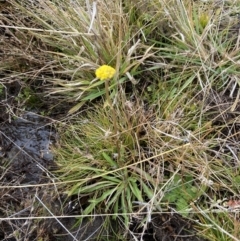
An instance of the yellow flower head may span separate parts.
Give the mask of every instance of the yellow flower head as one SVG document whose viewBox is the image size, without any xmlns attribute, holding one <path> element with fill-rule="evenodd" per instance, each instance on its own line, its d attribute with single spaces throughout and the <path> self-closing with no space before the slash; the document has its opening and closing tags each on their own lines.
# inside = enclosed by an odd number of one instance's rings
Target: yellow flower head
<svg viewBox="0 0 240 241">
<path fill-rule="evenodd" d="M 111 79 L 114 75 L 116 71 L 113 67 L 107 65 L 103 65 L 101 66 L 97 69 L 96 69 L 95 73 L 97 78 L 101 79 L 99 80 L 104 80 Z"/>
</svg>

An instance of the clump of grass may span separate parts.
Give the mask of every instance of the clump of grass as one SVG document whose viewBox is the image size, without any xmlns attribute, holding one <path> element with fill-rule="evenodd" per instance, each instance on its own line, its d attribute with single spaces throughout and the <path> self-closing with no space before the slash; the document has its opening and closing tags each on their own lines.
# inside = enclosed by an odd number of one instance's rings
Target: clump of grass
<svg viewBox="0 0 240 241">
<path fill-rule="evenodd" d="M 159 47 L 159 52 L 161 57 L 167 60 L 169 74 L 165 76 L 173 83 L 183 86 L 187 80 L 197 80 L 198 88 L 202 90 L 204 94 L 208 94 L 210 89 L 216 89 L 222 92 L 228 85 L 228 83 L 235 79 L 238 74 L 237 67 L 235 60 L 239 58 L 237 51 L 238 47 L 235 44 L 237 40 L 237 29 L 234 34 L 234 27 L 236 23 L 236 16 L 230 14 L 229 6 L 219 3 L 219 5 L 210 2 L 206 4 L 197 3 L 190 1 L 186 1 L 183 3 L 179 1 L 172 1 L 171 6 L 167 1 L 163 1 L 162 6 L 168 17 L 168 21 L 173 33 L 163 42 L 155 42 Z"/>
<path fill-rule="evenodd" d="M 64 152 L 61 152 L 61 157 L 58 162 L 62 172 L 67 174 L 63 176 L 63 180 L 67 180 L 81 179 L 81 181 L 76 183 L 71 189 L 70 193 L 75 194 L 88 195 L 90 200 L 83 214 L 88 214 L 98 207 L 98 212 L 110 212 L 114 211 L 116 214 L 120 211 L 128 219 L 127 214 L 133 210 L 133 200 L 143 201 L 142 193 L 149 189 L 145 186 L 146 190 L 139 189 L 138 184 L 141 180 L 140 176 L 145 179 L 151 178 L 145 171 L 138 168 L 140 173 L 134 173 L 131 165 L 141 159 L 140 142 L 145 142 L 145 129 L 152 115 L 150 110 L 148 114 L 140 103 L 133 103 L 129 101 L 125 101 L 125 103 L 115 106 L 114 110 L 117 117 L 117 126 L 114 126 L 114 121 L 111 109 L 107 108 L 103 109 L 99 106 L 87 112 L 86 116 L 77 119 L 74 125 L 71 125 L 70 129 L 62 136 L 62 141 L 61 146 L 65 146 Z M 71 161 L 67 164 L 67 157 L 71 152 Z M 114 131 L 117 127 L 117 132 Z"/>
<path fill-rule="evenodd" d="M 23 23 L 19 22 L 20 26 L 12 26 L 13 28 L 27 33 L 28 38 L 40 41 L 46 48 L 41 55 L 47 54 L 50 59 L 42 68 L 39 73 L 44 74 L 47 69 L 51 66 L 51 74 L 47 73 L 44 78 L 44 81 L 52 85 L 48 93 L 59 98 L 63 94 L 64 101 L 76 102 L 81 102 L 69 112 L 75 112 L 86 102 L 101 96 L 105 93 L 104 85 L 104 81 L 96 81 L 94 74 L 94 70 L 100 65 L 108 64 L 115 68 L 117 72 L 116 78 L 110 82 L 109 89 L 116 92 L 118 85 L 130 80 L 135 83 L 134 78 L 138 72 L 138 66 L 144 63 L 146 59 L 153 55 L 152 46 L 146 45 L 140 40 L 144 37 L 137 36 L 141 30 L 132 28 L 129 24 L 132 16 L 125 12 L 126 7 L 120 2 L 106 2 L 72 1 L 65 0 L 60 3 L 53 1 L 46 1 L 43 3 L 39 3 L 34 6 L 28 1 L 22 1 L 19 4 L 14 1 L 12 3 L 15 7 L 19 8 L 29 19 Z M 143 35 L 145 26 L 141 29 Z"/>
</svg>

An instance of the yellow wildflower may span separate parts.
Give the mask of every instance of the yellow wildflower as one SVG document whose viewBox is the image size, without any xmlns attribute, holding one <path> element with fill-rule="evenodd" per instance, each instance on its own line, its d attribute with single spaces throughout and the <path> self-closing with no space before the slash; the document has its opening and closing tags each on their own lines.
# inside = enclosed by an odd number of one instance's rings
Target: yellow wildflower
<svg viewBox="0 0 240 241">
<path fill-rule="evenodd" d="M 95 73 L 97 78 L 101 79 L 99 80 L 104 80 L 111 79 L 114 75 L 116 71 L 113 67 L 107 65 L 103 65 L 101 66 L 97 69 L 96 69 Z"/>
</svg>

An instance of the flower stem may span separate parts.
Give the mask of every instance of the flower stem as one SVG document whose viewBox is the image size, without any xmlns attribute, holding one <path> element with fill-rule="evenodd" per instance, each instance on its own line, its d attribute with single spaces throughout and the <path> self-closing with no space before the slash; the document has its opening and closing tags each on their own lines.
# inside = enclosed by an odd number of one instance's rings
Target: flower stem
<svg viewBox="0 0 240 241">
<path fill-rule="evenodd" d="M 121 153 L 120 150 L 118 134 L 117 121 L 116 111 L 114 109 L 113 105 L 109 92 L 109 80 L 106 80 L 105 83 L 105 88 L 106 96 L 107 106 L 109 106 L 112 113 L 113 124 L 113 128 L 114 138 L 116 138 L 116 145 L 118 154 L 118 158 L 116 159 L 120 160 L 121 159 L 120 157 Z"/>
</svg>

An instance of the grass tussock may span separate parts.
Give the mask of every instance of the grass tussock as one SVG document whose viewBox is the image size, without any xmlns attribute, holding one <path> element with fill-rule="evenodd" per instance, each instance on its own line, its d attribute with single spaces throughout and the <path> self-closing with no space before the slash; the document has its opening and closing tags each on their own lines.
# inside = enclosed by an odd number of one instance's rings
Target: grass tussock
<svg viewBox="0 0 240 241">
<path fill-rule="evenodd" d="M 65 116 L 55 125 L 60 135 L 59 144 L 53 149 L 59 169 L 55 173 L 62 182 L 61 191 L 76 199 L 81 205 L 81 218 L 103 214 L 109 217 L 105 219 L 105 224 L 114 230 L 107 235 L 124 240 L 144 240 L 145 231 L 152 224 L 154 215 L 176 215 L 192 223 L 200 236 L 208 240 L 239 240 L 239 164 L 239 100 L 240 96 L 239 81 L 239 5 L 237 1 L 181 1 L 175 0 L 153 1 L 80 1 L 43 1 L 37 2 L 8 0 L 8 7 L 1 16 L 1 29 L 4 41 L 0 64 L 0 69 L 3 74 L 0 90 L 7 89 L 9 81 L 19 82 L 23 93 L 29 87 L 33 96 L 43 92 L 42 98 L 48 101 L 50 108 L 59 108 L 65 104 L 62 110 Z M 95 77 L 96 68 L 103 65 L 108 65 L 115 69 L 114 74 L 108 80 Z M 27 103 L 23 94 L 19 100 L 21 108 Z M 137 230 L 133 231 L 132 224 L 140 219 Z"/>
</svg>

